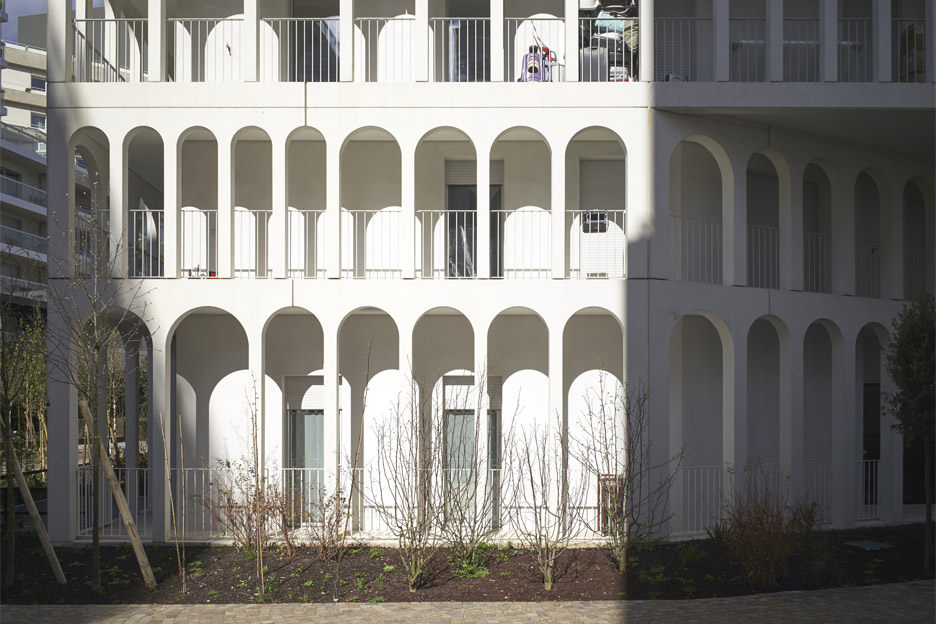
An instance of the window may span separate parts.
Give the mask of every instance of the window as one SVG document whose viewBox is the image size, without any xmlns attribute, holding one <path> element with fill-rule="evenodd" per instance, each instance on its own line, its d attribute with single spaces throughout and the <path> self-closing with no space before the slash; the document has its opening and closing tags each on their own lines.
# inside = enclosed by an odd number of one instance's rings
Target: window
<svg viewBox="0 0 936 624">
<path fill-rule="evenodd" d="M 45 115 L 40 114 L 36 113 L 31 113 L 30 120 L 31 118 L 31 128 L 37 129 L 45 131 L 46 129 L 46 119 Z"/>
<path fill-rule="evenodd" d="M 44 93 L 46 90 L 46 81 L 44 77 L 36 75 L 31 75 L 31 90 Z"/>
</svg>

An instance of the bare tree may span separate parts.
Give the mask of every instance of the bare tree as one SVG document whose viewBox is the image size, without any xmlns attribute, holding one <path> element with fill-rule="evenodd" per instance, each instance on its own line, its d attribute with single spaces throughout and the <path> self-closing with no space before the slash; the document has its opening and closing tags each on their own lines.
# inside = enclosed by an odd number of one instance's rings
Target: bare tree
<svg viewBox="0 0 936 624">
<path fill-rule="evenodd" d="M 546 591 L 552 590 L 555 582 L 557 561 L 568 548 L 577 530 L 577 520 L 584 497 L 584 482 L 579 479 L 569 480 L 565 457 L 565 439 L 562 423 L 558 421 L 553 428 L 539 424 L 520 426 L 509 447 L 505 460 L 505 474 L 508 478 L 508 515 L 510 527 L 524 548 L 532 552 Z"/>
<path fill-rule="evenodd" d="M 649 433 L 649 393 L 644 387 L 628 391 L 602 371 L 597 388 L 589 389 L 585 396 L 585 410 L 579 419 L 577 433 L 570 438 L 570 455 L 596 484 L 598 493 L 598 514 L 582 518 L 590 532 L 604 536 L 619 573 L 626 570 L 628 547 L 656 536 L 670 517 L 668 510 L 669 496 L 683 458 L 682 450 L 670 457 L 656 459 Z"/>
</svg>

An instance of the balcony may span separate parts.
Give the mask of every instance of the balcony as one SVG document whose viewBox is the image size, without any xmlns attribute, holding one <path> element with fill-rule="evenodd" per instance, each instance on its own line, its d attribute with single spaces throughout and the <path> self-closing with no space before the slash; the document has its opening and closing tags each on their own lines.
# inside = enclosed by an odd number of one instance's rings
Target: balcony
<svg viewBox="0 0 936 624">
<path fill-rule="evenodd" d="M 136 18 L 121 18 L 111 19 L 90 18 L 74 20 L 74 32 L 73 69 L 75 82 L 138 82 L 144 80 L 146 75 L 147 20 Z"/>
<path fill-rule="evenodd" d="M 17 297 L 30 300 L 45 302 L 48 298 L 48 288 L 46 284 L 9 276 L 0 276 L 0 291 L 9 296 Z"/>
<path fill-rule="evenodd" d="M 0 243 L 12 247 L 19 248 L 28 252 L 45 255 L 48 250 L 48 242 L 47 237 L 28 233 L 17 229 L 6 226 L 0 226 Z"/>
<path fill-rule="evenodd" d="M 14 198 L 20 201 L 14 203 L 21 203 L 30 210 L 44 214 L 47 206 L 47 192 L 4 175 L 0 175 L 0 195 L 5 196 L 4 199 Z"/>
<path fill-rule="evenodd" d="M 44 160 L 46 155 L 46 133 L 40 130 L 20 127 L 11 125 L 4 122 L 0 122 L 0 139 L 7 146 L 11 146 L 40 157 Z"/>
<path fill-rule="evenodd" d="M 722 282 L 722 225 L 720 220 L 671 215 L 671 246 L 677 280 L 717 284 Z"/>
</svg>

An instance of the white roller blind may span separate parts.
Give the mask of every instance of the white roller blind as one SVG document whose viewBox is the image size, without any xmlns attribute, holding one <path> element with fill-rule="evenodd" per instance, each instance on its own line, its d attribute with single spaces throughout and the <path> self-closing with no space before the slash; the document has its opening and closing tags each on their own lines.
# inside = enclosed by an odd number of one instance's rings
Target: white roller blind
<svg viewBox="0 0 936 624">
<path fill-rule="evenodd" d="M 602 160 L 588 160 L 582 159 L 580 163 L 580 210 L 625 210 L 625 163 L 624 159 Z"/>
<path fill-rule="evenodd" d="M 476 185 L 477 173 L 476 161 L 472 160 L 445 160 L 445 181 L 447 185 Z M 502 185 L 504 182 L 504 164 L 502 160 L 490 161 L 490 184 L 495 185 Z"/>
</svg>

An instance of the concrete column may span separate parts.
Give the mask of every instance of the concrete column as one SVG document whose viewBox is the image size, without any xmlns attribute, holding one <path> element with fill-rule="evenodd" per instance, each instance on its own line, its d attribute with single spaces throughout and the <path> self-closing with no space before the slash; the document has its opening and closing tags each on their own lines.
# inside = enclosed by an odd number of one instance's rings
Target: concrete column
<svg viewBox="0 0 936 624">
<path fill-rule="evenodd" d="M 490 0 L 490 80 L 493 82 L 503 82 L 505 78 L 504 73 L 505 66 L 504 59 L 505 52 L 504 47 L 504 0 Z"/>
<path fill-rule="evenodd" d="M 338 484 L 340 447 L 340 435 L 341 423 L 339 401 L 339 355 L 338 332 L 337 324 L 323 323 L 324 337 L 324 352 L 323 363 L 324 381 L 324 479 L 326 496 L 335 490 Z"/>
<path fill-rule="evenodd" d="M 159 82 L 164 81 L 166 77 L 166 31 L 167 27 L 166 14 L 166 0 L 147 0 L 147 19 L 148 41 L 147 61 L 148 69 L 148 80 Z"/>
<path fill-rule="evenodd" d="M 713 39 L 714 49 L 713 53 L 714 65 L 714 71 L 713 80 L 718 81 L 728 81 L 730 77 L 730 62 L 729 58 L 730 44 L 730 15 L 729 0 L 712 0 L 713 22 Z"/>
<path fill-rule="evenodd" d="M 643 82 L 652 82 L 655 78 L 655 13 L 654 0 L 642 0 L 639 6 L 638 59 L 638 78 Z"/>
<path fill-rule="evenodd" d="M 827 82 L 834 82 L 838 80 L 838 0 L 821 0 L 820 13 L 820 81 Z"/>
<path fill-rule="evenodd" d="M 254 411 L 257 429 L 257 438 L 256 442 L 260 467 L 267 467 L 266 448 L 265 407 L 265 367 L 262 323 L 257 323 L 252 326 L 248 326 L 247 330 L 248 336 L 248 367 L 253 383 L 252 393 L 247 397 L 250 409 Z"/>
<path fill-rule="evenodd" d="M 287 278 L 287 256 L 288 252 L 287 235 L 287 191 L 288 185 L 287 162 L 288 140 L 277 136 L 272 139 L 272 213 L 269 228 L 267 245 L 268 267 L 271 271 L 274 278 Z"/>
<path fill-rule="evenodd" d="M 733 185 L 723 185 L 723 221 L 722 228 L 724 285 L 747 286 L 747 162 L 732 162 L 733 176 Z"/>
<path fill-rule="evenodd" d="M 892 17 L 891 0 L 872 0 L 872 32 L 874 57 L 872 74 L 874 82 L 890 82 L 892 78 Z"/>
<path fill-rule="evenodd" d="M 236 142 L 231 138 L 219 135 L 218 142 L 218 168 L 217 239 L 218 277 L 225 278 L 233 277 L 233 262 L 234 258 L 233 249 L 234 238 L 233 205 L 232 153 Z"/>
<path fill-rule="evenodd" d="M 784 70 L 783 63 L 783 0 L 767 0 L 766 38 L 767 52 L 767 80 L 773 82 L 782 82 Z"/>
<path fill-rule="evenodd" d="M 747 328 L 738 328 L 731 335 L 732 344 L 727 346 L 723 345 L 723 383 L 724 387 L 723 400 L 722 451 L 724 466 L 735 466 L 735 482 L 744 480 L 744 469 L 747 463 L 747 441 L 748 437 L 747 398 L 748 387 L 747 378 L 748 369 L 747 354 Z M 732 482 L 731 476 L 725 472 L 723 495 L 731 496 Z"/>
<path fill-rule="evenodd" d="M 664 221 L 664 234 L 655 236 L 652 246 L 650 241 L 655 228 L 654 219 L 659 208 L 654 205 L 655 192 L 655 155 L 652 149 L 652 127 L 650 122 L 651 110 L 646 108 L 643 112 L 645 118 L 636 124 L 634 128 L 640 135 L 628 145 L 627 158 L 630 163 L 646 163 L 647 169 L 646 175 L 632 176 L 627 181 L 622 207 L 626 208 L 625 232 L 627 237 L 627 245 L 625 251 L 625 269 L 627 277 L 644 278 L 650 276 L 649 255 L 658 244 L 664 252 L 668 251 L 668 221 Z M 667 211 L 664 207 L 662 218 L 668 219 Z M 626 136 L 622 129 L 621 136 Z M 642 62 L 640 67 L 643 72 Z"/>
<path fill-rule="evenodd" d="M 72 23 L 73 16 L 72 3 L 62 0 L 52 0 L 48 2 L 47 13 L 47 25 L 46 30 L 48 51 L 47 58 L 47 79 L 48 83 L 57 82 L 66 82 L 71 80 L 73 67 L 72 56 L 74 49 L 74 33 Z"/>
<path fill-rule="evenodd" d="M 125 422 L 124 430 L 125 450 L 125 464 L 128 470 L 126 489 L 127 501 L 135 518 L 137 513 L 138 481 L 135 474 L 135 470 L 138 466 L 139 434 L 138 386 L 137 379 L 139 352 L 138 342 L 134 339 L 125 346 L 125 368 L 124 416 Z"/>
<path fill-rule="evenodd" d="M 124 135 L 110 137 L 109 164 L 109 190 L 110 258 L 100 258 L 99 262 L 105 267 L 107 262 L 112 261 L 112 276 L 118 278 L 127 276 L 129 239 L 127 231 L 128 201 L 128 171 L 126 153 L 127 148 L 124 142 Z"/>
<path fill-rule="evenodd" d="M 781 289 L 802 291 L 804 287 L 803 210 L 803 179 L 806 168 L 797 164 L 791 167 L 791 172 L 788 189 L 781 188 L 780 233 L 780 285 Z M 784 203 L 784 193 L 788 199 Z"/>
<path fill-rule="evenodd" d="M 166 541 L 171 534 L 172 529 L 171 510 L 169 499 L 171 476 L 166 470 L 165 448 L 170 450 L 169 462 L 171 467 L 173 443 L 170 424 L 175 420 L 175 408 L 172 393 L 175 374 L 175 349 L 174 340 L 161 333 L 153 336 L 154 352 L 151 359 L 152 395 L 152 410 L 149 416 L 151 433 L 148 442 L 148 459 L 150 466 L 150 492 L 152 511 L 152 540 L 157 541 Z"/>
<path fill-rule="evenodd" d="M 550 198 L 552 247 L 551 252 L 552 279 L 564 279 L 566 275 L 566 245 L 567 235 L 565 230 L 566 218 L 565 209 L 566 177 L 565 173 L 566 143 L 564 138 L 560 141 L 552 141 L 550 145 L 551 153 L 551 193 Z"/>
<path fill-rule="evenodd" d="M 924 29 L 926 34 L 925 67 L 926 75 L 925 79 L 927 83 L 931 83 L 936 82 L 936 3 L 930 1 L 924 3 L 925 21 Z"/>
<path fill-rule="evenodd" d="M 842 344 L 837 346 L 833 340 L 832 387 L 832 473 L 831 502 L 832 512 L 832 525 L 842 527 L 852 526 L 855 517 L 860 474 L 858 468 L 859 451 L 857 419 L 858 393 L 862 390 L 858 387 L 856 372 L 856 349 L 854 336 L 845 336 Z"/>
<path fill-rule="evenodd" d="M 832 289 L 833 293 L 849 295 L 855 295 L 855 235 L 854 212 L 855 188 L 853 175 L 846 175 L 840 192 L 837 197 L 834 186 L 831 200 L 832 222 L 831 269 Z"/>
<path fill-rule="evenodd" d="M 579 4 L 579 0 L 564 0 L 565 51 L 565 82 L 577 82 L 579 79 L 579 26 L 578 22 Z M 558 60 L 562 64 L 562 58 Z"/>
<path fill-rule="evenodd" d="M 56 124 L 50 125 L 47 137 L 47 192 L 48 204 L 47 208 L 48 232 L 48 277 L 66 277 L 74 274 L 75 192 L 75 170 L 73 148 L 69 144 L 63 128 Z"/>
<path fill-rule="evenodd" d="M 429 78 L 429 0 L 415 0 L 415 29 L 416 27 L 414 46 L 415 44 L 415 63 L 414 74 L 417 82 L 427 82 Z"/>
<path fill-rule="evenodd" d="M 555 431 L 555 426 L 561 426 L 564 433 L 567 427 L 567 416 L 565 408 L 565 398 L 563 360 L 563 324 L 556 319 L 547 320 L 548 334 L 548 414 L 547 420 L 549 432 Z"/>
<path fill-rule="evenodd" d="M 889 410 L 882 410 L 880 418 L 880 454 L 878 490 L 880 517 L 885 523 L 893 523 L 902 516 L 902 438 L 894 429 L 895 420 Z M 892 380 L 884 369 L 885 357 L 883 352 L 881 356 L 880 389 L 883 397 L 885 393 L 893 395 L 896 389 Z"/>
<path fill-rule="evenodd" d="M 73 541 L 76 532 L 77 506 L 76 475 L 78 456 L 77 392 L 73 386 L 53 375 L 46 383 L 49 403 L 47 410 L 48 438 L 48 529 L 51 539 L 58 544 Z M 55 307 L 50 305 L 48 313 L 48 348 L 50 353 L 56 353 L 62 358 L 60 338 L 67 329 Z"/>
<path fill-rule="evenodd" d="M 163 195 L 163 277 L 174 278 L 179 276 L 180 255 L 181 251 L 180 240 L 180 187 L 179 182 L 181 175 L 179 164 L 177 140 L 175 136 L 169 136 L 164 140 Z"/>
<path fill-rule="evenodd" d="M 479 416 L 486 413 L 480 410 L 487 408 L 481 404 L 486 397 L 488 386 L 488 337 L 489 323 L 475 323 L 476 319 L 472 319 L 472 324 L 474 328 L 474 367 L 476 390 L 483 388 L 485 392 L 485 397 L 478 395 L 478 401 Z M 481 432 L 485 431 L 486 417 L 481 423 Z"/>
<path fill-rule="evenodd" d="M 789 332 L 786 336 L 780 335 L 781 346 L 780 355 L 779 387 L 780 391 L 779 420 L 779 463 L 781 476 L 790 475 L 790 498 L 793 502 L 802 496 L 804 450 L 803 445 L 803 392 L 804 332 L 790 328 Z"/>
<path fill-rule="evenodd" d="M 354 26 L 353 22 L 354 4 L 354 0 L 340 0 L 339 7 L 339 39 L 340 43 L 339 76 L 341 82 L 350 82 L 354 80 L 354 66 L 355 62 L 354 53 L 355 42 L 354 41 Z"/>
<path fill-rule="evenodd" d="M 400 218 L 400 251 L 399 255 L 403 278 L 412 280 L 415 276 L 415 226 L 416 222 L 415 207 L 415 156 L 416 146 L 405 141 L 400 143 L 401 155 L 401 190 L 402 208 Z"/>
<path fill-rule="evenodd" d="M 243 68 L 241 79 L 245 82 L 256 82 L 259 78 L 259 60 L 258 56 L 259 24 L 258 0 L 243 0 L 244 19 L 243 28 L 244 28 L 241 61 Z"/>
<path fill-rule="evenodd" d="M 490 145 L 486 143 L 477 145 L 476 162 L 476 194 L 477 198 L 476 213 L 477 220 L 475 229 L 477 239 L 475 264 L 478 278 L 483 279 L 489 278 L 491 274 L 490 257 L 490 231 L 491 225 L 490 202 Z"/>
<path fill-rule="evenodd" d="M 326 247 L 324 252 L 325 272 L 326 277 L 332 279 L 339 278 L 341 271 L 341 219 L 340 172 L 341 142 L 334 139 L 326 142 L 326 206 L 324 227 L 326 232 L 324 239 Z"/>
</svg>

